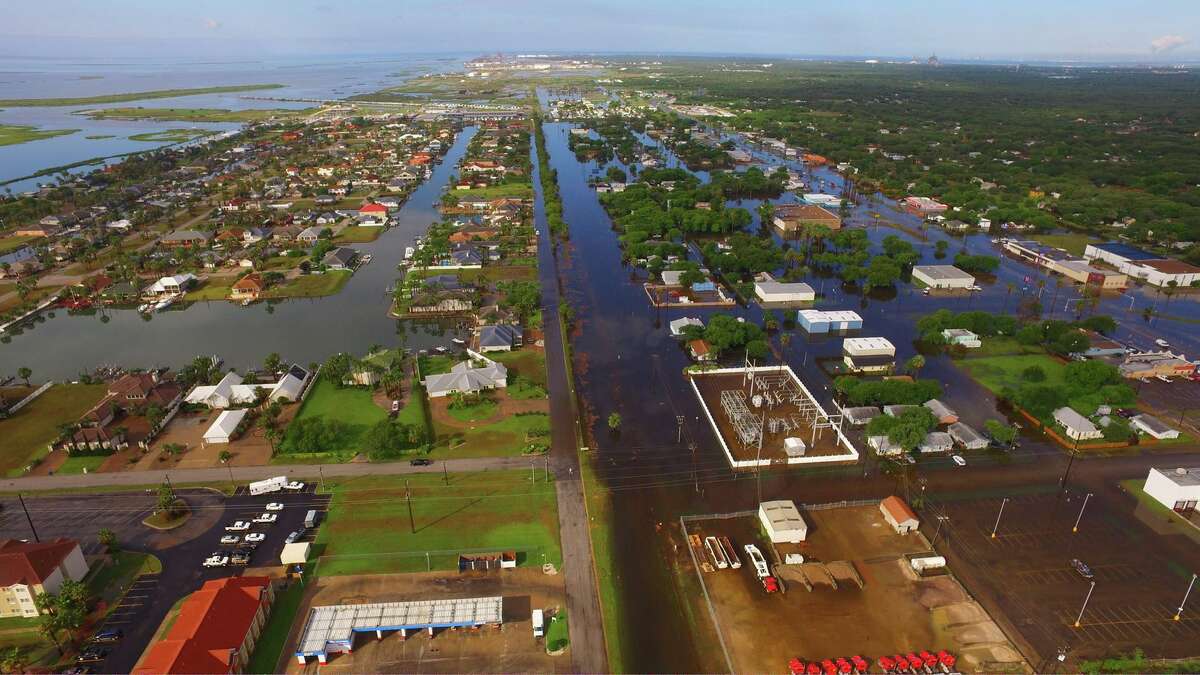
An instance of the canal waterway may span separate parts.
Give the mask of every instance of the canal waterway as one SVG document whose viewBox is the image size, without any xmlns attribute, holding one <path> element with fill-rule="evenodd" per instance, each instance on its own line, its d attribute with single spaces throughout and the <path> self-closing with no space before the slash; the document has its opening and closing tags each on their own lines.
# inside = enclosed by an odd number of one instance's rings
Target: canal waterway
<svg viewBox="0 0 1200 675">
<path fill-rule="evenodd" d="M 134 310 L 105 309 L 76 315 L 62 309 L 39 317 L 33 325 L 0 346 L 0 373 L 11 373 L 20 367 L 30 367 L 38 379 L 66 380 L 105 364 L 129 367 L 180 366 L 198 355 L 220 355 L 229 367 L 245 368 L 258 365 L 266 355 L 275 351 L 288 360 L 303 364 L 323 360 L 339 350 L 362 355 L 371 345 L 402 346 L 416 349 L 448 344 L 459 333 L 452 323 L 398 320 L 386 316 L 391 300 L 386 291 L 395 284 L 404 250 L 442 217 L 433 206 L 454 174 L 477 127 L 466 127 L 436 167 L 431 178 L 416 189 L 394 218 L 394 224 L 372 243 L 356 244 L 352 247 L 374 258 L 370 264 L 360 267 L 337 295 L 320 298 L 261 302 L 245 307 L 226 301 L 203 302 L 146 316 Z"/>
</svg>

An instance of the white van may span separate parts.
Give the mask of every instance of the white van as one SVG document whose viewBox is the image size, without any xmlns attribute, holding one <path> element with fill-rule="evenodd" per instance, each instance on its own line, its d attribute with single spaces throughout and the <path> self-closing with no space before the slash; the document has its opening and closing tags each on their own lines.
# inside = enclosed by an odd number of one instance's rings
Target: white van
<svg viewBox="0 0 1200 675">
<path fill-rule="evenodd" d="M 309 510 L 306 515 L 305 522 L 305 528 L 313 528 L 316 524 L 318 517 L 318 512 L 315 510 Z"/>
<path fill-rule="evenodd" d="M 532 620 L 533 634 L 535 638 L 540 638 L 544 637 L 544 617 L 543 610 L 539 609 L 534 609 L 532 612 Z"/>
</svg>

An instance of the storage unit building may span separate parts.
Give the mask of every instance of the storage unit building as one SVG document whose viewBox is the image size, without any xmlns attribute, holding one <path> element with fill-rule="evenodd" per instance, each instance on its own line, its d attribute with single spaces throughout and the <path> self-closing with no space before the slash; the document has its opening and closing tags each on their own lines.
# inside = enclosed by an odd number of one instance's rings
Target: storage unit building
<svg viewBox="0 0 1200 675">
<path fill-rule="evenodd" d="M 804 541 L 807 535 L 807 525 L 801 516 L 794 502 L 790 500 L 776 500 L 760 503 L 759 512 L 759 518 L 772 543 L 799 543 Z"/>
<path fill-rule="evenodd" d="M 1150 468 L 1144 486 L 1145 493 L 1164 505 L 1179 513 L 1188 513 L 1196 510 L 1200 499 L 1200 467 L 1181 468 Z"/>
<path fill-rule="evenodd" d="M 248 412 L 244 409 L 224 410 L 205 432 L 203 438 L 206 443 L 229 443 L 235 434 L 238 426 Z"/>
<path fill-rule="evenodd" d="M 766 274 L 761 274 L 755 283 L 755 293 L 760 301 L 766 303 L 785 303 L 810 302 L 815 300 L 815 291 L 810 285 L 801 282 L 793 283 L 778 282 Z"/>
<path fill-rule="evenodd" d="M 899 534 L 906 534 L 919 529 L 919 520 L 915 513 L 902 498 L 892 495 L 880 501 L 880 511 L 885 521 Z"/>
<path fill-rule="evenodd" d="M 918 265 L 913 267 L 912 278 L 931 288 L 940 289 L 967 289 L 975 284 L 975 277 L 968 273 L 952 265 Z"/>
<path fill-rule="evenodd" d="M 843 340 L 843 361 L 850 370 L 857 372 L 882 372 L 891 370 L 895 363 L 895 347 L 888 339 L 881 337 L 856 337 Z"/>
<path fill-rule="evenodd" d="M 854 311 L 831 311 L 811 309 L 806 309 L 798 311 L 797 320 L 798 325 L 809 333 L 826 333 L 833 331 L 857 330 L 863 327 L 863 318 Z"/>
</svg>

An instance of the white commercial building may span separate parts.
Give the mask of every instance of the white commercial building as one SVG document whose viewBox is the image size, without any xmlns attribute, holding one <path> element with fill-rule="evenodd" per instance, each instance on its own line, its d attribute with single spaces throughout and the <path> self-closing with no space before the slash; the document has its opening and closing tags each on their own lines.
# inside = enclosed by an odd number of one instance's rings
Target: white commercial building
<svg viewBox="0 0 1200 675">
<path fill-rule="evenodd" d="M 801 282 L 793 283 L 778 282 L 764 272 L 755 283 L 755 294 L 762 303 L 787 303 L 810 302 L 815 300 L 815 291 L 810 285 Z"/>
<path fill-rule="evenodd" d="M 807 333 L 826 333 L 832 331 L 857 330 L 863 328 L 863 320 L 861 316 L 853 311 L 846 310 L 832 311 L 812 309 L 804 309 L 797 312 L 797 322 Z"/>
<path fill-rule="evenodd" d="M 203 438 L 205 443 L 224 444 L 229 443 L 236 432 L 238 426 L 247 414 L 247 409 L 237 409 L 222 411 L 213 423 L 205 432 Z"/>
<path fill-rule="evenodd" d="M 952 265 L 919 265 L 913 267 L 912 278 L 931 288 L 940 289 L 967 289 L 973 286 L 976 281 L 974 276 Z"/>
<path fill-rule="evenodd" d="M 1195 511 L 1200 500 L 1200 467 L 1188 468 L 1151 468 L 1144 484 L 1145 493 L 1172 510 L 1181 513 Z"/>
<path fill-rule="evenodd" d="M 1169 286 L 1173 281 L 1177 287 L 1186 287 L 1200 279 L 1200 268 L 1181 261 L 1166 258 L 1120 242 L 1108 242 L 1097 244 L 1088 244 L 1085 249 L 1084 256 L 1089 261 L 1100 260 L 1114 267 L 1128 276 L 1142 280 L 1149 284 L 1160 287 Z"/>
<path fill-rule="evenodd" d="M 848 368 L 856 372 L 878 372 L 890 370 L 894 367 L 895 357 L 895 347 L 888 339 L 881 337 L 856 337 L 843 340 L 843 361 Z"/>
<path fill-rule="evenodd" d="M 760 503 L 759 512 L 759 518 L 772 543 L 801 543 L 807 538 L 807 525 L 801 516 L 794 502 L 789 500 L 776 500 Z"/>
</svg>

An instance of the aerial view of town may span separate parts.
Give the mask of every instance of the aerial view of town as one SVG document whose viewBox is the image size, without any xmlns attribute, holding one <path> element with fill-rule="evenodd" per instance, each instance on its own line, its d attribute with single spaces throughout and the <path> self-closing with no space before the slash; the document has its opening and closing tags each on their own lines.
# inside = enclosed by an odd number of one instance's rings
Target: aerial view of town
<svg viewBox="0 0 1200 675">
<path fill-rule="evenodd" d="M 793 674 L 1200 673 L 1200 6 L 1172 0 L 1140 8 L 1099 0 L 1085 14 L 1074 3 L 750 3 L 642 3 L 204 2 L 13 0 L 0 30 L 0 673 L 789 673 Z"/>
</svg>

